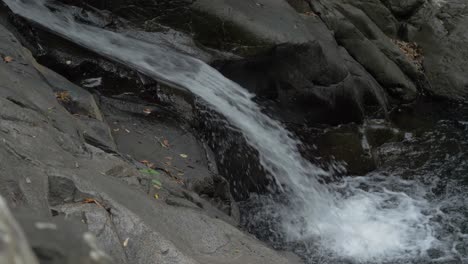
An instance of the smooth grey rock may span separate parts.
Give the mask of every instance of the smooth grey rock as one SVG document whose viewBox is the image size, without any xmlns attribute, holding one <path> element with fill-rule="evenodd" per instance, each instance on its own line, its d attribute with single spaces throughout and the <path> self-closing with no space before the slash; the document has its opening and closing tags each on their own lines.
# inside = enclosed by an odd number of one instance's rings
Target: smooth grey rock
<svg viewBox="0 0 468 264">
<path fill-rule="evenodd" d="M 20 211 L 16 214 L 21 225 L 24 228 L 26 236 L 41 264 L 61 264 L 65 263 L 70 264 L 110 264 L 115 262 L 103 251 L 98 246 L 94 235 L 86 230 L 86 225 L 79 222 L 67 221 L 59 217 L 51 218 L 47 218 L 39 217 L 31 212 Z"/>
<path fill-rule="evenodd" d="M 5 200 L 0 196 L 0 264 L 38 264 L 38 260 L 33 253 L 25 236 L 20 226 L 15 219 L 11 213 L 7 205 Z"/>
</svg>

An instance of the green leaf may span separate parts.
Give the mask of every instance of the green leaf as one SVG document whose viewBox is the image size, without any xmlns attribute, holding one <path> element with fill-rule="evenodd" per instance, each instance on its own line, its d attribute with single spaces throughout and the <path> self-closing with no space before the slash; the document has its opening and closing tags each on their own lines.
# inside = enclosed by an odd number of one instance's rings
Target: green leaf
<svg viewBox="0 0 468 264">
<path fill-rule="evenodd" d="M 161 174 L 157 171 L 149 168 L 147 169 L 142 169 L 138 170 L 142 173 L 145 173 L 151 175 L 157 175 Z"/>
</svg>

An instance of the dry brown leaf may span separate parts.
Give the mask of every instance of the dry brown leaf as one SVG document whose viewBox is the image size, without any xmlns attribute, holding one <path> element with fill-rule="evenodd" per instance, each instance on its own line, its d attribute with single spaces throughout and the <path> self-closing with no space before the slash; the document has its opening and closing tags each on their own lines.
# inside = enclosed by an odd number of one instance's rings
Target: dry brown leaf
<svg viewBox="0 0 468 264">
<path fill-rule="evenodd" d="M 68 91 L 59 91 L 61 92 L 56 92 L 55 95 L 58 101 L 65 103 L 69 103 L 71 101 L 71 97 Z"/>
<path fill-rule="evenodd" d="M 424 60 L 422 48 L 416 43 L 412 42 L 407 42 L 400 40 L 392 39 L 392 42 L 404 53 L 407 58 L 415 64 L 418 69 L 418 70 L 422 71 L 423 69 L 423 60 Z"/>
<path fill-rule="evenodd" d="M 3 58 L 3 59 L 5 63 L 9 63 L 13 61 L 14 60 L 11 56 L 7 56 Z"/>
<path fill-rule="evenodd" d="M 93 198 L 85 198 L 82 203 L 87 204 L 100 204 Z"/>
</svg>

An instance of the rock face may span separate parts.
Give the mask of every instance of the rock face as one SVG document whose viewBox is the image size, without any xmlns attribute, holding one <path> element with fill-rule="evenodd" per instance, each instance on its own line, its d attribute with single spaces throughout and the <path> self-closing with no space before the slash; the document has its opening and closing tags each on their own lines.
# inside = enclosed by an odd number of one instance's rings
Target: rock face
<svg viewBox="0 0 468 264">
<path fill-rule="evenodd" d="M 333 2 L 322 4 L 319 2 L 314 2 L 314 9 L 335 33 L 335 37 L 339 44 L 346 48 L 351 55 L 369 72 L 374 76 L 379 83 L 385 88 L 388 93 L 399 100 L 408 102 L 414 100 L 417 95 L 417 86 L 419 79 L 423 78 L 422 74 L 418 73 L 416 67 L 406 59 L 404 54 L 390 41 L 390 39 L 372 19 L 368 12 L 375 12 L 366 9 L 366 4 L 360 5 L 360 1 L 339 1 Z M 380 1 L 374 1 L 372 8 L 379 5 Z M 376 8 L 377 12 L 380 10 L 386 10 L 384 6 L 380 8 Z M 390 25 L 386 22 L 380 24 Z"/>
<path fill-rule="evenodd" d="M 335 33 L 336 40 L 347 49 L 353 57 L 369 71 L 389 93 L 398 98 L 408 101 L 414 100 L 417 89 L 439 97 L 460 101 L 465 100 L 467 94 L 466 77 L 463 73 L 467 67 L 466 62 L 467 55 L 466 46 L 467 41 L 464 29 L 467 22 L 466 1 L 434 1 L 430 0 L 398 1 L 359 0 L 357 1 L 309 1 L 312 7 Z M 420 50 L 415 49 L 411 50 L 405 49 L 399 50 L 392 39 L 414 42 L 419 46 Z M 420 53 L 419 59 L 414 59 L 414 53 Z"/>
<path fill-rule="evenodd" d="M 139 153 L 119 154 L 123 147 L 114 141 L 117 135 L 112 135 L 103 115 L 92 95 L 37 63 L 30 54 L 8 30 L 0 26 L 0 52 L 5 62 L 0 63 L 0 161 L 1 167 L 0 192 L 14 210 L 27 210 L 43 221 L 39 229 L 26 220 L 22 225 L 36 254 L 42 263 L 108 263 L 104 251 L 113 258 L 114 263 L 291 263 L 286 258 L 235 227 L 235 219 L 181 185 L 183 181 L 166 169 L 151 169 L 130 157 Z M 123 133 L 138 133 L 138 128 L 127 129 Z M 212 195 L 228 199 L 222 191 Z M 93 254 L 87 254 L 88 259 L 80 258 L 92 249 Z M 7 232 L 16 232 L 13 226 Z M 103 251 L 94 249 L 98 244 Z M 61 218 L 69 219 L 62 223 Z M 29 220 L 37 218 L 27 216 Z M 73 248 L 73 255 L 68 248 Z"/>
</svg>

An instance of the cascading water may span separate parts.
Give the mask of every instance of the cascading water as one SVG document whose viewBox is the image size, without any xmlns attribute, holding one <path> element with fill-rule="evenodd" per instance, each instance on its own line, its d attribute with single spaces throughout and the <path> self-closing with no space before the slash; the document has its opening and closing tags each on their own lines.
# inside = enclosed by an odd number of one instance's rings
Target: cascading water
<svg viewBox="0 0 468 264">
<path fill-rule="evenodd" d="M 3 0 L 12 11 L 74 42 L 98 53 L 131 66 L 144 73 L 170 85 L 186 89 L 202 99 L 242 132 L 249 144 L 257 150 L 263 167 L 287 193 L 290 203 L 276 212 L 282 220 L 284 230 L 289 241 L 318 241 L 319 246 L 312 249 L 325 258 L 345 259 L 363 263 L 404 262 L 426 258 L 426 251 L 441 241 L 434 235 L 435 229 L 430 212 L 431 205 L 425 200 L 426 190 L 413 182 L 404 181 L 396 177 L 347 177 L 343 181 L 326 185 L 319 182 L 319 178 L 329 174 L 301 157 L 298 148 L 299 142 L 278 122 L 263 114 L 259 106 L 252 100 L 253 96 L 237 84 L 227 79 L 214 69 L 197 59 L 177 53 L 168 47 L 152 45 L 125 35 L 78 23 L 66 9 L 51 11 L 46 5 L 46 0 Z"/>
</svg>

